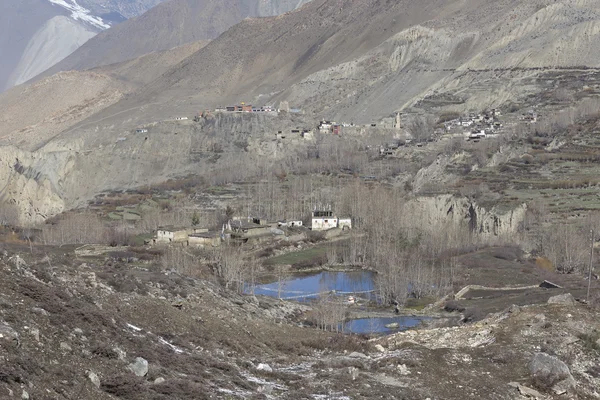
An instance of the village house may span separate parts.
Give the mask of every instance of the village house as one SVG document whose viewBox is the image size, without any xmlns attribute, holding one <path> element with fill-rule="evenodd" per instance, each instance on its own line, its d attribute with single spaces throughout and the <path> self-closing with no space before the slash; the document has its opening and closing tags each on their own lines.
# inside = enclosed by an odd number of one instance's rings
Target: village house
<svg viewBox="0 0 600 400">
<path fill-rule="evenodd" d="M 300 220 L 293 220 L 287 221 L 283 220 L 285 221 L 279 221 L 278 224 L 279 227 L 299 227 L 303 226 L 303 222 Z"/>
<path fill-rule="evenodd" d="M 334 216 L 333 211 L 329 210 L 330 211 L 313 211 L 311 221 L 311 229 L 315 231 L 320 231 L 332 229 L 338 227 L 338 219 Z"/>
<path fill-rule="evenodd" d="M 183 227 L 165 226 L 163 227 L 159 227 L 151 241 L 152 244 L 163 244 L 178 243 L 187 244 L 189 235 L 192 234 L 205 233 L 209 230 L 205 228 L 191 228 Z"/>
<path fill-rule="evenodd" d="M 331 229 L 338 228 L 343 230 L 352 229 L 352 222 L 350 217 L 339 218 L 335 215 L 333 211 L 329 210 L 316 210 L 312 212 L 311 223 L 311 230 L 318 231 L 323 231 Z"/>
<path fill-rule="evenodd" d="M 245 238 L 258 237 L 272 234 L 272 229 L 271 225 L 267 224 L 265 220 L 258 218 L 252 219 L 245 219 L 233 220 L 229 221 L 228 225 L 228 229 L 232 232 Z"/>
<path fill-rule="evenodd" d="M 301 137 L 306 140 L 310 140 L 314 139 L 314 135 L 312 130 L 303 130 L 301 134 Z"/>
<path fill-rule="evenodd" d="M 196 247 L 220 247 L 222 239 L 222 235 L 218 232 L 205 232 L 203 233 L 193 233 L 188 236 L 188 245 Z"/>
<path fill-rule="evenodd" d="M 318 127 L 321 133 L 328 133 L 330 130 L 333 124 L 335 124 L 335 122 L 328 121 L 322 120 L 324 121 L 321 121 Z"/>
<path fill-rule="evenodd" d="M 347 217 L 340 217 L 338 220 L 338 228 L 339 228 L 343 230 L 352 229 L 352 223 L 351 218 Z"/>
</svg>

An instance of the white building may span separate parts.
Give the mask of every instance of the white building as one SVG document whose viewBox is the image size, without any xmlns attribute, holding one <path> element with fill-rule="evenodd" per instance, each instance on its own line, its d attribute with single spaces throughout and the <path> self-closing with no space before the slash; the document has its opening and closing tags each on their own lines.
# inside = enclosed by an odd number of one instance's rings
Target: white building
<svg viewBox="0 0 600 400">
<path fill-rule="evenodd" d="M 338 227 L 338 218 L 333 215 L 333 211 L 313 211 L 312 215 L 311 224 L 311 229 L 316 231 L 320 231 L 332 229 Z"/>
<path fill-rule="evenodd" d="M 278 226 L 281 227 L 298 227 L 303 226 L 303 222 L 300 220 L 291 220 L 289 221 L 282 221 L 278 222 Z"/>
<path fill-rule="evenodd" d="M 343 230 L 350 229 L 352 229 L 352 223 L 351 218 L 339 218 L 338 223 L 338 227 Z"/>
</svg>

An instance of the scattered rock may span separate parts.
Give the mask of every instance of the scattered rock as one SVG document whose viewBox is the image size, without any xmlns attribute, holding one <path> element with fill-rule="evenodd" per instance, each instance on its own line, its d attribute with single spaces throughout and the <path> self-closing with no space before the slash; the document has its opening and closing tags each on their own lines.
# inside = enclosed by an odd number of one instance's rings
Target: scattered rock
<svg viewBox="0 0 600 400">
<path fill-rule="evenodd" d="M 95 387 L 100 388 L 101 383 L 99 378 L 97 374 L 92 371 L 88 371 L 88 377 L 92 383 Z"/>
<path fill-rule="evenodd" d="M 544 353 L 536 353 L 529 364 L 529 370 L 533 377 L 534 381 L 538 387 L 551 389 L 558 394 L 566 393 L 576 385 L 575 381 L 571 374 L 567 365 L 557 358 Z"/>
<path fill-rule="evenodd" d="M 60 349 L 64 351 L 70 351 L 72 350 L 71 346 L 67 343 L 65 342 L 61 342 L 60 345 Z"/>
<path fill-rule="evenodd" d="M 141 357 L 137 357 L 134 362 L 128 365 L 128 368 L 137 376 L 141 377 L 145 376 L 148 372 L 148 361 Z"/>
<path fill-rule="evenodd" d="M 0 341 L 8 342 L 17 347 L 21 346 L 18 333 L 11 327 L 6 323 L 0 320 Z"/>
<path fill-rule="evenodd" d="M 348 356 L 351 358 L 356 358 L 369 359 L 369 357 L 363 353 L 357 352 L 353 352 Z"/>
<path fill-rule="evenodd" d="M 576 304 L 576 301 L 573 296 L 569 293 L 559 295 L 555 296 L 549 298 L 548 303 L 549 304 L 555 304 L 568 306 L 572 306 Z"/>
<path fill-rule="evenodd" d="M 116 347 L 112 349 L 117 355 L 119 360 L 124 361 L 125 361 L 126 357 L 126 352 L 120 348 L 118 347 Z"/>
<path fill-rule="evenodd" d="M 374 346 L 376 350 L 382 353 L 385 353 L 386 350 L 385 349 L 381 344 L 377 344 Z"/>
<path fill-rule="evenodd" d="M 407 364 L 401 364 L 397 366 L 399 373 L 402 375 L 408 375 L 411 373 L 406 365 Z"/>
<path fill-rule="evenodd" d="M 271 372 L 273 371 L 271 367 L 267 364 L 261 363 L 257 365 L 257 370 L 263 370 L 261 371 Z"/>
<path fill-rule="evenodd" d="M 258 387 L 257 391 L 260 393 L 262 393 L 268 396 L 271 395 L 271 394 L 273 390 L 273 385 L 269 384 L 265 385 Z"/>
<path fill-rule="evenodd" d="M 358 378 L 359 372 L 358 368 L 354 367 L 348 367 L 348 371 L 351 377 L 352 381 L 354 381 Z"/>
<path fill-rule="evenodd" d="M 154 384 L 161 384 L 165 382 L 166 381 L 165 378 L 161 377 L 159 377 L 154 380 Z"/>
<path fill-rule="evenodd" d="M 26 267 L 27 265 L 25 261 L 18 255 L 14 255 L 16 256 L 10 257 L 8 261 L 17 268 Z"/>
<path fill-rule="evenodd" d="M 44 309 L 39 307 L 34 307 L 30 310 L 34 313 L 45 316 L 49 316 L 49 312 Z"/>
<path fill-rule="evenodd" d="M 34 337 L 37 342 L 41 341 L 40 340 L 40 334 L 39 329 L 35 328 L 31 328 L 30 330 L 30 334 Z"/>
<path fill-rule="evenodd" d="M 82 329 L 78 328 L 75 328 L 73 331 L 73 333 L 80 335 L 84 334 L 83 333 Z"/>
<path fill-rule="evenodd" d="M 536 399 L 541 399 L 545 397 L 539 392 L 533 389 L 519 384 L 518 387 L 519 393 L 525 396 L 532 397 Z"/>
</svg>

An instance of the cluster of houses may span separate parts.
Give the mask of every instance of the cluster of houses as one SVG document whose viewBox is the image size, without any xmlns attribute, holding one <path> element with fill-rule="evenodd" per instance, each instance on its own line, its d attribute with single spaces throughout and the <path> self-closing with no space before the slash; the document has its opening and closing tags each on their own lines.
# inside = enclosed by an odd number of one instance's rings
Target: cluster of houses
<svg viewBox="0 0 600 400">
<path fill-rule="evenodd" d="M 212 232 L 205 228 L 167 226 L 158 228 L 152 238 L 146 243 L 152 245 L 177 245 L 197 247 L 219 247 L 224 240 L 238 240 L 245 241 L 253 239 L 267 238 L 286 234 L 282 229 L 297 228 L 301 229 L 305 228 L 302 220 L 289 220 L 270 222 L 263 218 L 234 218 L 226 223 L 219 232 Z M 312 212 L 310 229 L 314 231 L 325 231 L 337 228 L 343 230 L 352 229 L 352 223 L 351 218 L 339 218 L 330 210 Z"/>
<path fill-rule="evenodd" d="M 310 140 L 314 138 L 314 134 L 313 130 L 296 128 L 289 130 L 289 134 L 281 130 L 276 133 L 276 140 L 284 140 L 288 138 L 300 138 Z"/>
<path fill-rule="evenodd" d="M 271 106 L 254 107 L 250 104 L 246 104 L 243 102 L 237 105 L 228 106 L 224 107 L 220 106 L 215 109 L 215 112 L 245 112 L 249 113 L 266 112 L 275 112 L 279 111 Z"/>
<path fill-rule="evenodd" d="M 486 137 L 495 135 L 502 130 L 503 124 L 498 120 L 501 115 L 500 110 L 495 109 L 476 114 L 472 113 L 469 114 L 444 123 L 445 128 L 447 132 L 460 131 L 467 137 L 467 140 L 472 140 L 477 141 Z"/>
<path fill-rule="evenodd" d="M 538 117 L 537 113 L 533 110 L 531 110 L 526 113 L 523 113 L 520 118 L 522 121 L 530 123 L 534 123 L 537 122 Z"/>
</svg>

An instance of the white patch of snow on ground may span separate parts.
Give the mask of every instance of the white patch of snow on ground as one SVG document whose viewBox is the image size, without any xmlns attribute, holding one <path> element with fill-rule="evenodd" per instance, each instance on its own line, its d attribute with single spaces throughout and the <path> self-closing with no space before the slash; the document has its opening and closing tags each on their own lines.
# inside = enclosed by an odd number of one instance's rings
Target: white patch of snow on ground
<svg viewBox="0 0 600 400">
<path fill-rule="evenodd" d="M 159 337 L 159 342 L 168 346 L 175 352 L 178 353 L 184 353 L 184 350 L 170 343 L 163 338 L 161 337 Z"/>
<path fill-rule="evenodd" d="M 335 394 L 336 393 L 333 393 L 329 395 L 313 395 L 314 400 L 351 400 L 351 398 L 347 396 Z"/>
<path fill-rule="evenodd" d="M 287 387 L 284 386 L 279 384 L 267 381 L 261 378 L 256 377 L 248 374 L 247 375 L 243 374 L 242 375 L 250 382 L 252 382 L 261 385 L 270 385 L 275 389 L 277 389 L 283 391 L 287 390 Z"/>
<path fill-rule="evenodd" d="M 104 22 L 101 18 L 90 15 L 90 11 L 85 8 L 81 6 L 74 0 L 47 0 L 51 3 L 63 7 L 71 12 L 71 18 L 78 21 L 81 20 L 101 29 L 108 29 L 110 26 Z"/>
<path fill-rule="evenodd" d="M 142 328 L 140 328 L 131 324 L 127 323 L 126 326 L 131 329 L 137 332 L 143 331 L 142 330 Z"/>
</svg>

